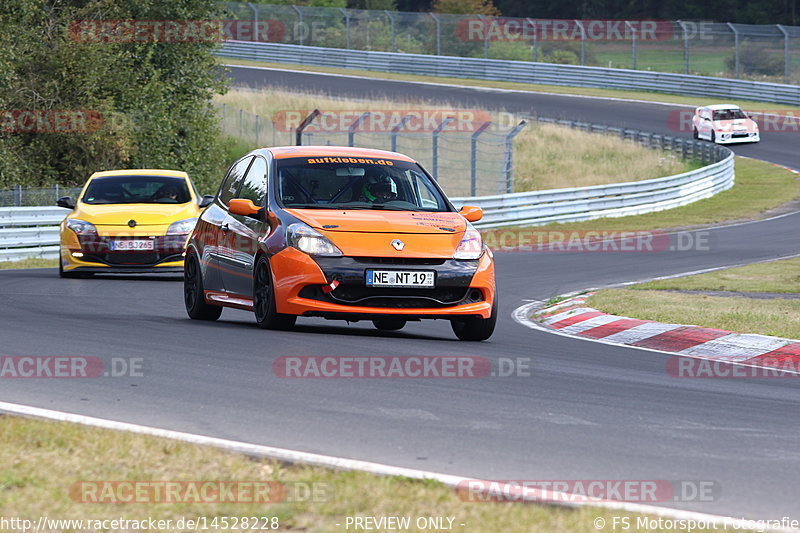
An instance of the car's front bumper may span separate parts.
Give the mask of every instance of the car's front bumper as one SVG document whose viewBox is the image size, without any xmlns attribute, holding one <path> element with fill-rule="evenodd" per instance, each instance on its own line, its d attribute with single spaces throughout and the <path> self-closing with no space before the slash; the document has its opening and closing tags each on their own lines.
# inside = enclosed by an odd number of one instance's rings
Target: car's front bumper
<svg viewBox="0 0 800 533">
<path fill-rule="evenodd" d="M 716 144 L 724 144 L 747 143 L 752 143 L 760 141 L 760 134 L 756 133 L 755 135 L 739 136 L 734 136 L 724 133 L 719 133 L 715 134 Z M 726 137 L 726 135 L 730 135 L 730 136 Z"/>
<path fill-rule="evenodd" d="M 184 258 L 186 237 L 181 235 L 169 236 L 158 235 L 154 236 L 140 235 L 137 239 L 153 239 L 153 250 L 124 252 L 110 250 L 110 241 L 117 237 L 101 236 L 78 236 L 69 230 L 63 230 L 61 238 L 60 258 L 64 272 L 92 272 L 121 273 L 182 271 Z"/>
<path fill-rule="evenodd" d="M 486 252 L 478 261 L 458 261 L 450 259 L 388 258 L 367 258 L 347 257 L 314 259 L 293 248 L 288 248 L 270 258 L 275 285 L 276 306 L 279 313 L 329 318 L 354 320 L 392 316 L 410 319 L 472 317 L 489 318 L 495 298 L 494 268 L 490 253 Z M 369 288 L 365 283 L 366 269 L 391 270 L 430 270 L 436 272 L 436 287 L 432 289 Z M 328 293 L 322 289 L 336 280 L 338 286 Z"/>
</svg>

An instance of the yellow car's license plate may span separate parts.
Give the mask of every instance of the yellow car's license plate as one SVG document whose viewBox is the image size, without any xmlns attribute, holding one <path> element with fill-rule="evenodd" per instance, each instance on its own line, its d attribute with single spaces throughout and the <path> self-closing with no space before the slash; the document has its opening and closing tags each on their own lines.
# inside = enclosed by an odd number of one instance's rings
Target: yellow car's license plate
<svg viewBox="0 0 800 533">
<path fill-rule="evenodd" d="M 150 251 L 154 250 L 154 241 L 150 239 L 127 239 L 125 240 L 111 240 L 109 244 L 110 251 Z"/>
</svg>

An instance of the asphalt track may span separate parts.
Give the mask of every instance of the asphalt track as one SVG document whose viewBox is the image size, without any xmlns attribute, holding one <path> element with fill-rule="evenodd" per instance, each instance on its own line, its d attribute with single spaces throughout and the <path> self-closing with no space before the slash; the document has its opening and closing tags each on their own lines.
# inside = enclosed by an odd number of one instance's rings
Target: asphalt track
<svg viewBox="0 0 800 533">
<path fill-rule="evenodd" d="M 493 339 L 481 344 L 457 342 L 445 322 L 412 323 L 399 333 L 380 333 L 366 325 L 301 319 L 293 332 L 267 332 L 257 329 L 250 313 L 227 309 L 218 323 L 191 322 L 184 313 L 179 278 L 100 277 L 89 280 L 60 280 L 54 270 L 0 271 L 0 343 L 3 355 L 68 355 L 145 358 L 145 376 L 132 378 L 1 380 L 0 400 L 235 440 L 478 478 L 558 480 L 620 479 L 717 481 L 722 493 L 713 501 L 663 502 L 665 506 L 707 513 L 768 519 L 799 518 L 796 491 L 800 462 L 800 391 L 795 380 L 697 380 L 672 378 L 665 373 L 666 355 L 566 338 L 524 328 L 509 317 L 527 299 L 542 299 L 576 289 L 786 256 L 800 252 L 800 214 L 684 235 L 684 242 L 700 237 L 708 243 L 683 252 L 639 253 L 497 253 L 501 317 Z M 490 358 L 531 358 L 531 377 L 467 379 L 394 379 L 376 380 L 280 379 L 272 373 L 272 361 L 283 355 L 367 355 L 478 355 Z M 409 94 L 426 98 L 437 91 L 442 99 L 514 110 L 514 105 L 551 110 L 555 116 L 643 127 L 656 124 L 662 106 L 543 96 L 359 82 L 272 72 L 257 74 L 235 70 L 236 79 L 258 85 L 290 83 L 291 87 L 356 95 L 374 91 L 390 97 Z M 795 167 L 800 163 L 794 143 L 768 137 L 759 145 L 734 150 Z"/>
</svg>

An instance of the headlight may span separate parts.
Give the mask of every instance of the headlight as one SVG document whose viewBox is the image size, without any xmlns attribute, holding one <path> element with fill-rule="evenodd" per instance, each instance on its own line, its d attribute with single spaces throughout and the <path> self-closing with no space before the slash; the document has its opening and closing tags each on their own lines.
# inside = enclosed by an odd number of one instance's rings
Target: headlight
<svg viewBox="0 0 800 533">
<path fill-rule="evenodd" d="M 67 218 L 65 222 L 67 228 L 68 228 L 78 235 L 97 235 L 96 229 L 94 225 L 88 222 L 78 219 Z"/>
<path fill-rule="evenodd" d="M 198 219 L 196 218 L 189 218 L 172 223 L 169 227 L 167 231 L 167 235 L 185 235 L 191 233 L 195 226 Z"/>
<path fill-rule="evenodd" d="M 342 251 L 324 236 L 306 224 L 300 223 L 293 223 L 287 229 L 287 240 L 289 245 L 298 249 L 310 255 L 336 257 L 342 256 Z"/>
<path fill-rule="evenodd" d="M 461 260 L 470 260 L 479 259 L 483 252 L 483 245 L 481 235 L 471 224 L 468 224 L 466 231 L 453 256 L 454 259 Z"/>
</svg>

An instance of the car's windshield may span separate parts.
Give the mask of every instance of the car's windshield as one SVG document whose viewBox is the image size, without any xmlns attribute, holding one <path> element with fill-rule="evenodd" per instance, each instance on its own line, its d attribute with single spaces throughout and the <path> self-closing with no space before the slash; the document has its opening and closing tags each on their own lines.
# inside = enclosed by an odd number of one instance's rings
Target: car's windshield
<svg viewBox="0 0 800 533">
<path fill-rule="evenodd" d="M 449 205 L 427 174 L 415 163 L 396 160 L 358 157 L 297 157 L 277 161 L 277 174 L 278 196 L 286 208 L 333 209 L 377 209 L 419 211 L 450 211 Z"/>
<path fill-rule="evenodd" d="M 739 119 L 743 119 L 747 118 L 746 114 L 740 109 L 724 109 L 722 110 L 715 110 L 713 113 L 713 120 L 717 121 L 732 120 Z"/>
<path fill-rule="evenodd" d="M 113 176 L 96 178 L 91 181 L 82 199 L 85 204 L 131 204 L 135 203 L 176 204 L 183 204 L 192 200 L 185 179 L 180 177 L 158 176 L 143 176 L 131 175 L 129 176 Z"/>
</svg>

